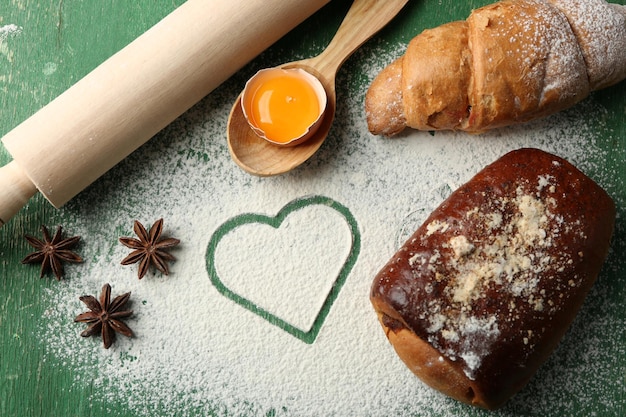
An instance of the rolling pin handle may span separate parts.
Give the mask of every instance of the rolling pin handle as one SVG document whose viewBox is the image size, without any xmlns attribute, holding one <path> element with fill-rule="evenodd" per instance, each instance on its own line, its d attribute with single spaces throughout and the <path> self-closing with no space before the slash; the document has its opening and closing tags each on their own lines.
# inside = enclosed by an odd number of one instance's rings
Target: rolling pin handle
<svg viewBox="0 0 626 417">
<path fill-rule="evenodd" d="M 0 168 L 0 227 L 2 226 L 20 210 L 37 191 L 36 187 L 25 174 L 17 162 L 13 161 Z"/>
</svg>

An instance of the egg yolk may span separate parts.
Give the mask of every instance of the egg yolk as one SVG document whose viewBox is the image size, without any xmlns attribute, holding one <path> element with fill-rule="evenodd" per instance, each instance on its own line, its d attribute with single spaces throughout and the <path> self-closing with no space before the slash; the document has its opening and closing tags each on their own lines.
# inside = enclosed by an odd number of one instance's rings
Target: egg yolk
<svg viewBox="0 0 626 417">
<path fill-rule="evenodd" d="M 307 80 L 295 74 L 285 72 L 279 76 L 267 80 L 258 86 L 251 99 L 251 115 L 252 121 L 259 129 L 263 130 L 267 138 L 278 143 L 286 143 L 303 135 L 313 125 L 320 115 L 320 104 L 315 90 Z"/>
</svg>

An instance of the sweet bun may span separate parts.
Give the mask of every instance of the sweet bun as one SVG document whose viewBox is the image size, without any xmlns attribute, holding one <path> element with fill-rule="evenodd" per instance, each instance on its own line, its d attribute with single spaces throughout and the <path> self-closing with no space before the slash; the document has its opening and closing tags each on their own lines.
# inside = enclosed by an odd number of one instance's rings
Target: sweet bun
<svg viewBox="0 0 626 417">
<path fill-rule="evenodd" d="M 489 409 L 498 408 L 525 385 L 558 344 L 571 323 L 600 271 L 608 251 L 616 214 L 613 201 L 601 187 L 564 159 L 536 149 L 521 149 L 507 154 L 485 168 L 442 203 L 374 278 L 370 298 L 385 333 L 399 356 L 414 373 L 430 386 L 460 401 Z"/>
</svg>

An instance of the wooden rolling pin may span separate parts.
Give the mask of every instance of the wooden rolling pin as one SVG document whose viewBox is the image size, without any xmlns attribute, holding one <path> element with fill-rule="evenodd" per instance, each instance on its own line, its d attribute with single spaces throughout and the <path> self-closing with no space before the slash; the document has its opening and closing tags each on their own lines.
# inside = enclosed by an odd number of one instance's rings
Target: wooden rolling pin
<svg viewBox="0 0 626 417">
<path fill-rule="evenodd" d="M 6 135 L 1 141 L 14 160 L 0 169 L 0 227 L 17 213 L 38 190 L 56 207 L 61 206 L 173 121 L 261 52 L 326 4 L 330 0 L 188 0 L 184 4 L 119 52 L 110 58 L 53 101 Z"/>
</svg>

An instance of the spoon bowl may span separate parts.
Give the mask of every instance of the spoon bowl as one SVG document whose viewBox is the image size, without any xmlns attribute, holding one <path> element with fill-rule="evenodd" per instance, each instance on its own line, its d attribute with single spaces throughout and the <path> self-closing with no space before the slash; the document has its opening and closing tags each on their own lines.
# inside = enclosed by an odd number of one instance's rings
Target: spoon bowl
<svg viewBox="0 0 626 417">
<path fill-rule="evenodd" d="M 285 173 L 297 167 L 309 159 L 320 147 L 328 135 L 334 119 L 336 104 L 335 80 L 337 71 L 349 56 L 390 21 L 404 6 L 409 0 L 355 0 L 339 28 L 335 36 L 326 49 L 316 57 L 288 63 L 279 66 L 278 68 L 300 68 L 315 76 L 322 84 L 327 96 L 327 105 L 320 125 L 315 134 L 303 143 L 290 147 L 276 146 L 256 134 L 249 125 L 243 112 L 240 95 L 235 102 L 228 119 L 227 135 L 229 150 L 234 162 L 248 173 L 259 176 L 271 176 Z"/>
<path fill-rule="evenodd" d="M 279 68 L 301 68 L 314 75 L 321 81 L 327 96 L 327 103 L 319 126 L 315 134 L 304 142 L 292 147 L 284 147 L 273 144 L 256 134 L 249 125 L 242 108 L 241 94 L 237 99 L 231 111 L 228 121 L 228 144 L 231 157 L 241 168 L 251 174 L 259 176 L 270 176 L 282 174 L 292 170 L 310 158 L 320 147 L 328 135 L 333 122 L 336 104 L 336 98 L 334 78 L 326 82 L 314 69 L 303 64 L 306 60 L 281 65 Z"/>
</svg>

